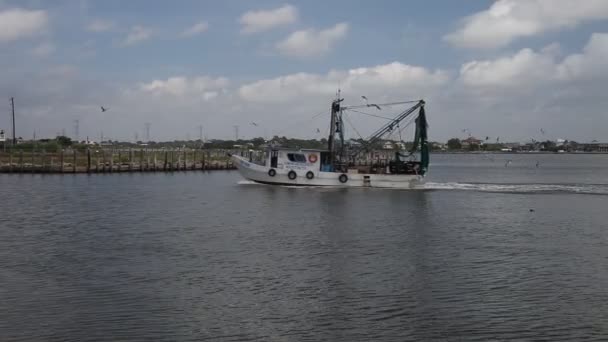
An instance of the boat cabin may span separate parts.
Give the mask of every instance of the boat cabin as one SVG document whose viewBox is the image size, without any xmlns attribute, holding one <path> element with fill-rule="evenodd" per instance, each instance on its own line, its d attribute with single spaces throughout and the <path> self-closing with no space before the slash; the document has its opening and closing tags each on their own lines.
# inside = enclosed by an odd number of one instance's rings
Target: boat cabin
<svg viewBox="0 0 608 342">
<path fill-rule="evenodd" d="M 262 165 L 268 168 L 282 170 L 310 171 L 333 172 L 343 172 L 365 174 L 420 174 L 421 164 L 417 161 L 400 161 L 398 159 L 387 164 L 382 164 L 374 163 L 362 165 L 351 164 L 336 167 L 331 163 L 330 152 L 326 150 L 306 149 L 293 149 L 273 146 L 268 148 L 266 153 L 266 157 Z"/>
<path fill-rule="evenodd" d="M 280 147 L 269 147 L 264 165 L 269 168 L 282 169 L 305 170 L 310 170 L 331 171 L 330 165 L 326 163 L 329 161 L 329 152 L 324 150 L 304 149 L 299 149 L 299 150 Z"/>
</svg>

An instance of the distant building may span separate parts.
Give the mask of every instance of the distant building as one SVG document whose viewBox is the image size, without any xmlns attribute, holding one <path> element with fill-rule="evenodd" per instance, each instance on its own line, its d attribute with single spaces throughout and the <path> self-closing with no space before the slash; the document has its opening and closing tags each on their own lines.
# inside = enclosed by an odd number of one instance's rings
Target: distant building
<svg viewBox="0 0 608 342">
<path fill-rule="evenodd" d="M 385 141 L 383 145 L 383 149 L 387 150 L 391 150 L 394 149 L 394 146 L 392 142 L 390 141 Z"/>
<path fill-rule="evenodd" d="M 465 149 L 473 148 L 477 147 L 477 148 L 482 145 L 482 141 L 474 137 L 470 137 L 461 141 L 462 148 Z"/>
<path fill-rule="evenodd" d="M 608 143 L 592 142 L 591 143 L 587 143 L 579 144 L 579 148 L 581 145 L 584 152 L 608 152 Z"/>
<path fill-rule="evenodd" d="M 3 129 L 0 129 L 0 143 L 4 143 L 6 140 L 5 133 Z"/>
</svg>

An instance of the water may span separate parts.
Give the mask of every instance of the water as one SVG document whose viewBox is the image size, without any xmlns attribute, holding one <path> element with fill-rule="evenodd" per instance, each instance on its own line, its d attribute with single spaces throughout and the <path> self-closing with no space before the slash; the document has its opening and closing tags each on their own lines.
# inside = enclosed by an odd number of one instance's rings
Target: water
<svg viewBox="0 0 608 342">
<path fill-rule="evenodd" d="M 367 189 L 306 189 L 257 185 L 244 183 L 236 172 L 148 174 L 36 176 L 0 175 L 3 198 L 0 221 L 0 340 L 5 341 L 300 341 L 403 341 L 608 340 L 608 215 L 608 155 L 435 155 L 427 185 L 412 191 Z"/>
</svg>

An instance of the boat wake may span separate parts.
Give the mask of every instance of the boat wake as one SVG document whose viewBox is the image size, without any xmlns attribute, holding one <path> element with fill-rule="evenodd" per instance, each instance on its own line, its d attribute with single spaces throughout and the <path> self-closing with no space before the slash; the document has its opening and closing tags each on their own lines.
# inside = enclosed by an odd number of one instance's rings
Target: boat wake
<svg viewBox="0 0 608 342">
<path fill-rule="evenodd" d="M 372 190 L 386 190 L 407 191 L 416 190 L 431 191 L 435 190 L 446 191 L 454 190 L 459 191 L 471 191 L 500 193 L 527 194 L 542 194 L 561 193 L 601 195 L 608 195 L 608 184 L 510 184 L 488 183 L 471 183 L 449 182 L 442 183 L 438 182 L 427 182 L 416 186 L 412 189 L 389 189 L 375 188 Z M 338 189 L 342 189 L 339 187 L 296 186 L 280 185 L 283 188 L 306 189 L 321 189 L 325 190 Z M 237 183 L 243 185 L 274 186 L 276 185 L 267 185 L 248 180 L 242 180 Z M 353 190 L 358 188 L 352 188 Z"/>
<path fill-rule="evenodd" d="M 423 190 L 449 190 L 472 191 L 506 193 L 513 193 L 532 194 L 537 193 L 541 194 L 552 193 L 594 194 L 595 195 L 608 195 L 608 184 L 511 184 L 465 183 L 451 182 L 443 183 L 427 182 L 416 187 L 416 189 Z"/>
</svg>

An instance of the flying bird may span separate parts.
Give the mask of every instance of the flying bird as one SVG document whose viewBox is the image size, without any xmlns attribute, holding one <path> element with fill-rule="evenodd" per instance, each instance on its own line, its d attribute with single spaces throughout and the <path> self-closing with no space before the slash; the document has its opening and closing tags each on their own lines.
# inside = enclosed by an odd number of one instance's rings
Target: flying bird
<svg viewBox="0 0 608 342">
<path fill-rule="evenodd" d="M 362 96 L 360 97 L 366 101 L 367 104 L 368 100 L 366 96 Z"/>
<path fill-rule="evenodd" d="M 366 106 L 370 107 L 372 106 L 378 108 L 376 109 L 381 110 L 381 107 L 379 105 L 375 104 L 369 104 Z"/>
<path fill-rule="evenodd" d="M 104 112 L 108 111 L 110 109 L 108 108 L 104 108 L 102 105 L 101 107 L 101 111 Z"/>
<path fill-rule="evenodd" d="M 250 123 L 250 124 L 257 127 L 259 125 L 257 123 L 253 122 Z"/>
<path fill-rule="evenodd" d="M 320 133 L 320 129 L 318 127 L 316 130 L 317 133 Z"/>
<path fill-rule="evenodd" d="M 541 134 L 543 134 L 544 136 L 545 132 L 545 131 L 542 127 L 540 130 Z"/>
</svg>

